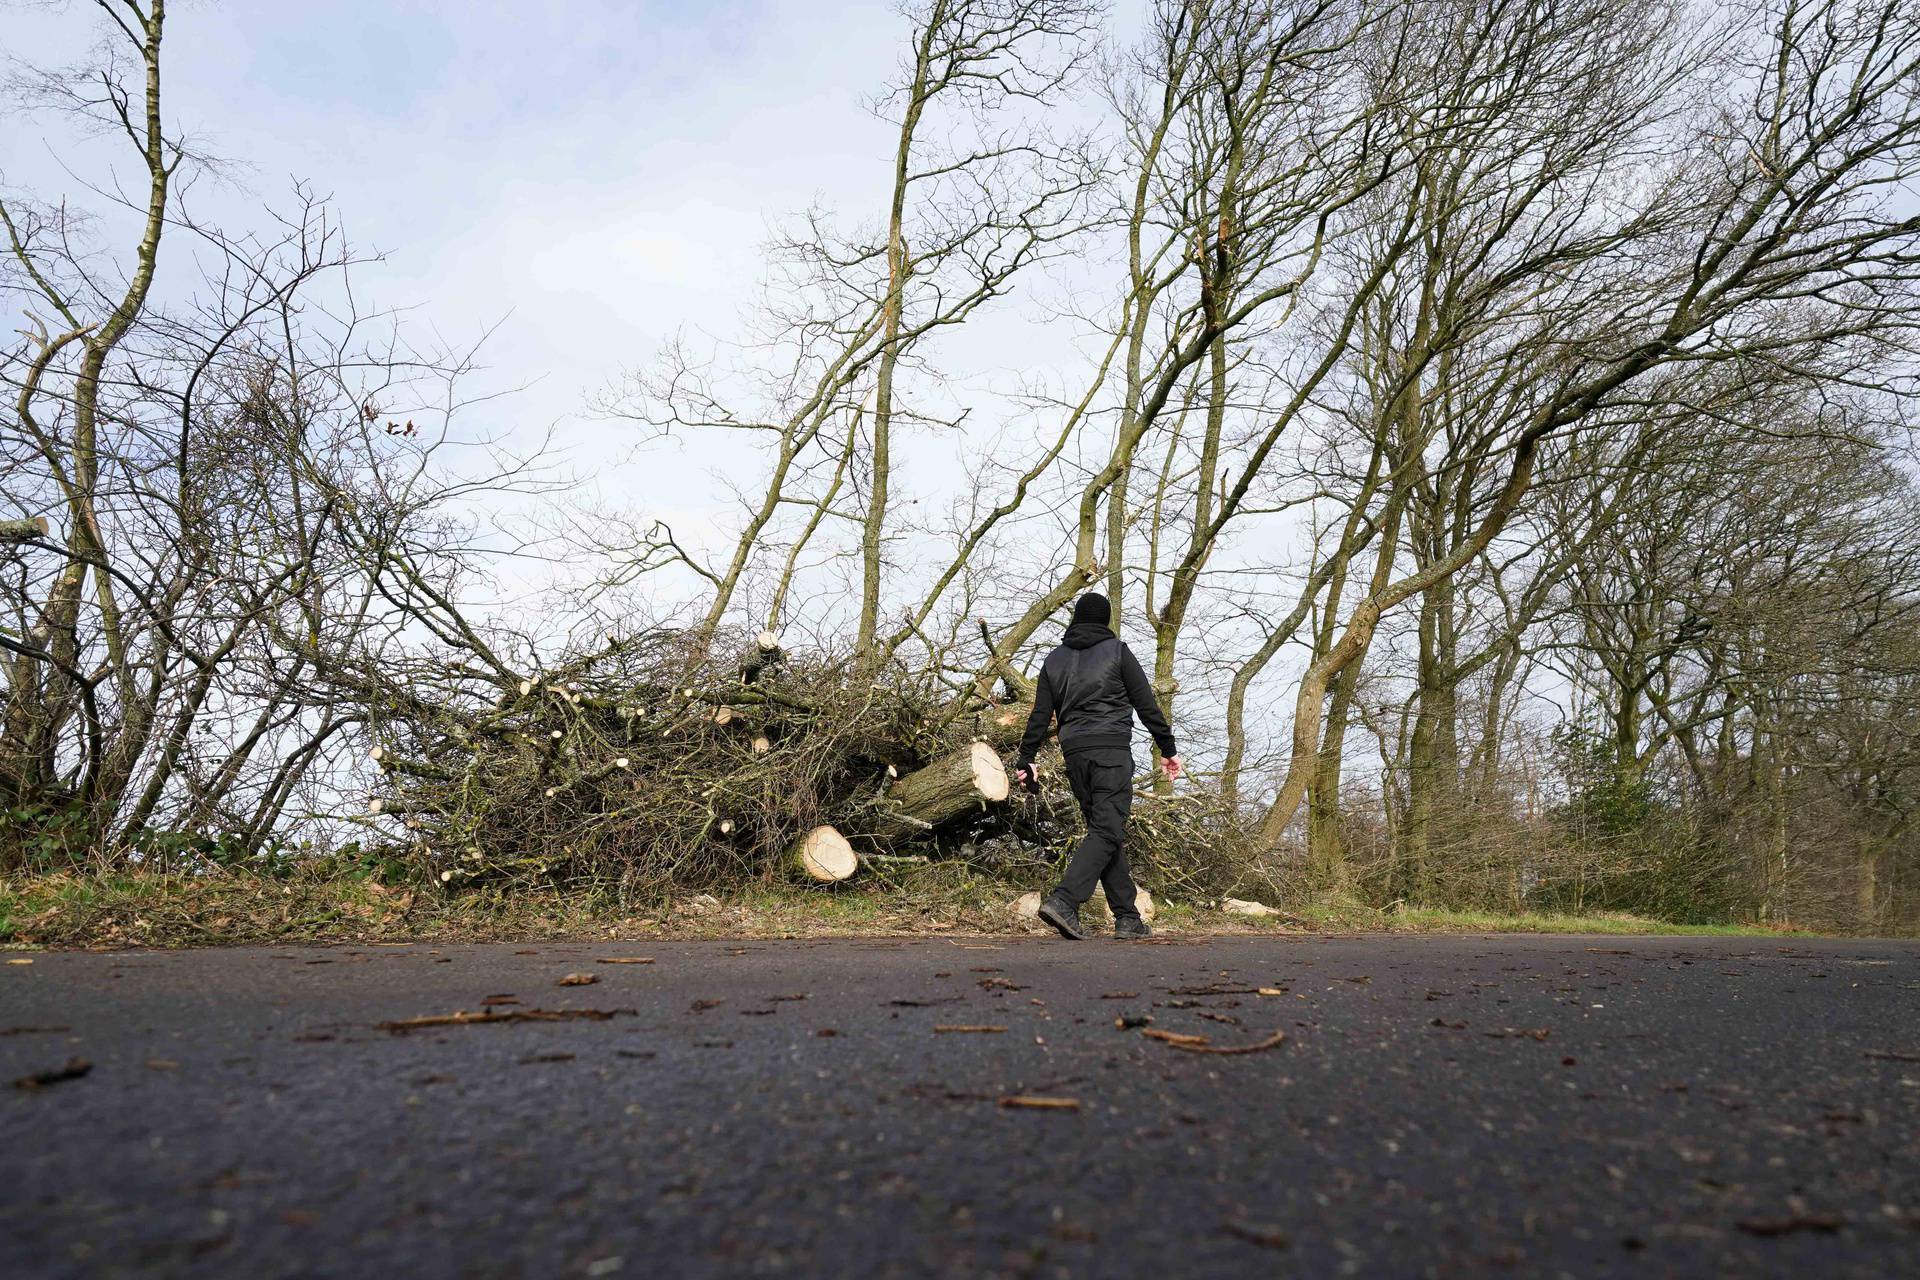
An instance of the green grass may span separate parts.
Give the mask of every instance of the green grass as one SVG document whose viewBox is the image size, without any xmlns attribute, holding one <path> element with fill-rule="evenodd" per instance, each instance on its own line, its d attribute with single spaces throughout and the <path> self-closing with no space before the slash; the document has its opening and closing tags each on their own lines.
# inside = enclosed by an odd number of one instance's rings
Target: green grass
<svg viewBox="0 0 1920 1280">
<path fill-rule="evenodd" d="M 1390 927 L 1425 932 L 1505 932 L 1627 935 L 1734 936 L 1773 936 L 1807 931 L 1789 927 L 1737 923 L 1679 924 L 1620 913 L 1561 915 L 1524 913 L 1510 914 L 1438 908 L 1403 908 L 1386 917 Z"/>
</svg>

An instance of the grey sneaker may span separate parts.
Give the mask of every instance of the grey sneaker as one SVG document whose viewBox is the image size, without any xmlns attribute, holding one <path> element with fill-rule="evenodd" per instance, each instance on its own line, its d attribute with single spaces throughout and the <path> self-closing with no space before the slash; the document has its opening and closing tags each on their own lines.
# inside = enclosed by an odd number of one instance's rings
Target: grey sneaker
<svg viewBox="0 0 1920 1280">
<path fill-rule="evenodd" d="M 1063 899 L 1050 895 L 1042 904 L 1039 910 L 1039 918 L 1069 940 L 1085 940 L 1087 936 L 1080 923 L 1078 909 Z"/>
<path fill-rule="evenodd" d="M 1117 918 L 1115 922 L 1114 935 L 1119 940 L 1144 939 L 1152 936 L 1152 930 L 1141 916 L 1136 914 Z"/>
</svg>

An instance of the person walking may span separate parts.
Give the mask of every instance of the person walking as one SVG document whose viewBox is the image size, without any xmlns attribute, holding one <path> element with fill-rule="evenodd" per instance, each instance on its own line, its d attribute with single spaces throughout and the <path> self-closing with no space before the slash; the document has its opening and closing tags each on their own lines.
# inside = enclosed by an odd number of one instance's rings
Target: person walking
<svg viewBox="0 0 1920 1280">
<path fill-rule="evenodd" d="M 1038 915 L 1066 939 L 1086 939 L 1078 913 L 1099 882 L 1115 919 L 1116 938 L 1147 938 L 1151 931 L 1139 913 L 1123 842 L 1131 806 L 1134 765 L 1131 749 L 1133 718 L 1136 713 L 1156 742 L 1169 780 L 1182 773 L 1174 736 L 1136 657 L 1111 629 L 1111 602 L 1096 592 L 1078 599 L 1062 643 L 1048 655 L 1036 681 L 1036 700 L 1016 756 L 1015 774 L 1026 787 L 1038 789 L 1034 761 L 1055 716 L 1070 787 L 1086 822 L 1087 832 L 1073 851 L 1058 886 L 1044 899 Z"/>
</svg>

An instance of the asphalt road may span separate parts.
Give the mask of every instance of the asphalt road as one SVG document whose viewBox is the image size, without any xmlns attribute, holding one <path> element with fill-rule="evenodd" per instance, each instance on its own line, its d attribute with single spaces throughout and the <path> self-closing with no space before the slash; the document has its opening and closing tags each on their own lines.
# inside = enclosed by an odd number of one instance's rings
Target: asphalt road
<svg viewBox="0 0 1920 1280">
<path fill-rule="evenodd" d="M 1035 938 L 222 950 L 184 953 L 44 954 L 0 967 L 0 1080 L 91 1063 L 84 1075 L 0 1091 L 0 1276 L 336 1277 L 757 1276 L 1687 1275 L 1920 1276 L 1920 944 L 1860 941 L 1370 936 L 1071 943 Z M 612 1016 L 382 1029 L 381 1023 L 456 1012 L 599 1011 Z M 1243 1054 L 1198 1053 L 1144 1033 L 1208 1036 L 1207 1049 L 1284 1042 Z M 1017 1095 L 1077 1101 L 1077 1108 L 1004 1106 Z"/>
</svg>

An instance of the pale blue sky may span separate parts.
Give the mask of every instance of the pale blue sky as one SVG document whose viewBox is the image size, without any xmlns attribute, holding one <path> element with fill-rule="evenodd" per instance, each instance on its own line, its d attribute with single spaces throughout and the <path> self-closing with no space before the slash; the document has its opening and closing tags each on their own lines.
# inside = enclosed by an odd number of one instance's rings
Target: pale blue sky
<svg viewBox="0 0 1920 1280">
<path fill-rule="evenodd" d="M 887 3 L 593 1 L 287 4 L 279 0 L 177 1 L 170 9 L 167 92 L 170 115 L 217 155 L 243 163 L 244 194 L 201 190 L 193 199 L 230 226 L 258 222 L 248 208 L 282 203 L 296 178 L 329 195 L 355 244 L 387 253 L 387 263 L 361 272 L 357 284 L 384 305 L 419 305 L 419 316 L 455 341 L 512 312 L 492 356 L 509 381 L 541 378 L 542 390 L 522 409 L 548 421 L 575 411 L 584 392 L 647 355 L 682 325 L 730 332 L 760 273 L 760 246 L 773 219 L 817 200 L 862 213 L 882 184 L 887 129 L 862 104 L 896 57 L 899 26 Z M 45 198 L 65 189 L 82 205 L 97 203 L 53 162 L 57 152 L 83 177 L 99 180 L 112 150 L 76 149 L 53 122 L 12 118 L 0 133 L 0 182 Z M 55 64 L 81 51 L 96 29 L 91 7 L 0 3 L 1 45 L 14 57 Z"/>
<path fill-rule="evenodd" d="M 296 178 L 329 196 L 353 243 L 388 255 L 355 275 L 362 302 L 411 308 L 410 330 L 457 348 L 504 319 L 485 351 L 481 388 L 531 385 L 465 424 L 474 433 L 536 436 L 549 429 L 608 502 L 667 517 L 697 542 L 731 519 L 731 502 L 711 472 L 754 468 L 736 442 L 693 442 L 630 458 L 636 432 L 583 415 L 586 398 L 616 381 L 623 367 L 646 366 L 674 333 L 738 337 L 763 271 L 762 246 L 776 220 L 817 203 L 869 223 L 883 213 L 892 131 L 865 106 L 894 70 L 906 28 L 887 0 L 599 0 L 286 3 L 282 0 L 173 0 L 166 46 L 168 115 L 213 153 L 236 162 L 244 190 L 196 189 L 192 206 L 230 227 L 263 226 L 262 206 L 285 206 Z M 68 191 L 82 207 L 100 205 L 54 159 L 92 182 L 129 168 L 114 139 L 80 146 L 52 120 L 0 119 L 0 184 L 46 199 Z M 10 56 L 46 65 L 73 60 L 100 29 L 92 5 L 0 2 L 0 45 Z M 1034 345 L 987 320 L 978 336 L 988 379 L 1025 373 L 995 366 L 1032 355 Z"/>
</svg>

